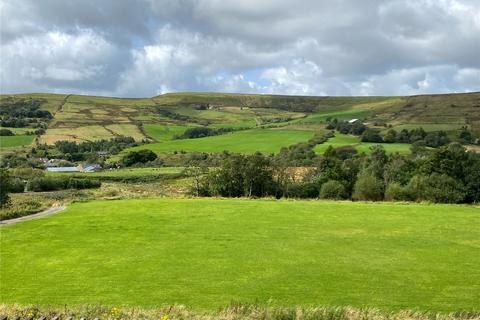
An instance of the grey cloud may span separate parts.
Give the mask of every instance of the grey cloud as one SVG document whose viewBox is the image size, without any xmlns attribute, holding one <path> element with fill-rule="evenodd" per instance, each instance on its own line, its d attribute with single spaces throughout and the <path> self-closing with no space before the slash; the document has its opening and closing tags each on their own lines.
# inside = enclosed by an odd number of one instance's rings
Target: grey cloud
<svg viewBox="0 0 480 320">
<path fill-rule="evenodd" d="M 216 0 L 106 0 L 102 1 L 24 0 L 0 0 L 1 19 L 2 91 L 40 91 L 67 90 L 86 93 L 93 92 L 126 96 L 145 96 L 176 90 L 201 91 L 267 92 L 294 94 L 400 94 L 430 92 L 478 90 L 480 63 L 480 2 L 473 0 L 375 0 L 367 1 L 347 0 L 329 1 L 307 0 L 298 1 L 280 0 L 263 1 L 253 0 L 232 1 Z M 71 47 L 50 41 L 53 33 L 67 38 Z"/>
</svg>

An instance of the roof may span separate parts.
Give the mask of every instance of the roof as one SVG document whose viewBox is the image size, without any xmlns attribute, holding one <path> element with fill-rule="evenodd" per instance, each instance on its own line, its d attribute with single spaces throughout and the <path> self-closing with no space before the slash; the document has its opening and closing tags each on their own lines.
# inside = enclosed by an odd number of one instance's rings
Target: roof
<svg viewBox="0 0 480 320">
<path fill-rule="evenodd" d="M 358 119 L 352 119 L 347 122 L 352 123 L 354 123 L 360 120 Z"/>
<path fill-rule="evenodd" d="M 97 171 L 102 168 L 101 167 L 99 164 L 84 164 L 77 167 L 83 172 L 92 172 Z"/>
<path fill-rule="evenodd" d="M 48 170 L 46 171 L 51 172 L 75 172 L 80 171 L 76 168 L 78 167 L 50 167 L 46 169 Z"/>
</svg>

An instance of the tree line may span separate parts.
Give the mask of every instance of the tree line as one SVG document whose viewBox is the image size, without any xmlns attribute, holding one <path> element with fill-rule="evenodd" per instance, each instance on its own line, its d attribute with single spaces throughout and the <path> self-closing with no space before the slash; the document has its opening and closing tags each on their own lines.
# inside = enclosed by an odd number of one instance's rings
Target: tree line
<svg viewBox="0 0 480 320">
<path fill-rule="evenodd" d="M 224 158 L 217 168 L 211 169 L 200 165 L 190 167 L 189 172 L 193 179 L 191 192 L 198 196 L 247 197 L 277 197 L 339 199 L 374 201 L 427 201 L 437 203 L 475 203 L 480 201 L 480 155 L 468 151 L 456 142 L 431 151 L 428 155 L 410 155 L 406 156 L 397 154 L 387 155 L 382 146 L 374 146 L 369 154 L 359 154 L 347 151 L 343 148 L 335 149 L 330 147 L 324 155 L 316 158 L 313 166 L 304 169 L 301 176 L 281 158 L 277 156 L 266 156 L 260 153 L 250 155 L 232 154 Z"/>
</svg>

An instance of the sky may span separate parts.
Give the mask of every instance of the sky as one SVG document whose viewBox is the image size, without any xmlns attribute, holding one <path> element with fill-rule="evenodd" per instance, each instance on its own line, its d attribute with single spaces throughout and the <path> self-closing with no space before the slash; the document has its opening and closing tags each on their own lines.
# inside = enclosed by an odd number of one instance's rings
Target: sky
<svg viewBox="0 0 480 320">
<path fill-rule="evenodd" d="M 192 91 L 284 94 L 295 95 L 404 95 L 480 91 L 480 0 L 202 0 L 0 0 L 0 93 L 41 92 L 68 93 L 130 97 L 148 97 L 169 92 Z"/>
</svg>

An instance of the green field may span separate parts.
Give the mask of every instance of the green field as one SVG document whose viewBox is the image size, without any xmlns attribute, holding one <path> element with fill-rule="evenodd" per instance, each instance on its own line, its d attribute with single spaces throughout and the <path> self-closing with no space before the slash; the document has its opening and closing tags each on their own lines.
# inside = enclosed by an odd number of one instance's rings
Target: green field
<svg viewBox="0 0 480 320">
<path fill-rule="evenodd" d="M 322 144 L 317 145 L 313 150 L 317 153 L 322 154 L 326 151 L 329 146 L 336 148 L 348 146 L 353 146 L 358 152 L 363 153 L 363 152 L 368 153 L 370 152 L 370 148 L 376 145 L 380 145 L 384 148 L 387 153 L 395 153 L 406 154 L 410 153 L 410 144 L 398 143 L 380 143 L 382 144 L 375 143 L 361 142 L 358 136 L 335 133 L 335 136 L 331 138 L 326 142 Z"/>
<path fill-rule="evenodd" d="M 238 131 L 221 135 L 202 138 L 176 140 L 159 143 L 144 145 L 128 149 L 126 151 L 149 149 L 157 153 L 163 153 L 176 151 L 199 152 L 222 152 L 226 150 L 233 152 L 244 153 L 253 153 L 257 151 L 264 153 L 277 153 L 282 147 L 308 140 L 313 137 L 314 131 L 306 128 L 305 130 L 295 129 L 281 129 L 256 129 L 244 131 Z"/>
<path fill-rule="evenodd" d="M 120 135 L 131 136 L 138 141 L 145 139 L 146 135 L 159 142 L 170 140 L 173 135 L 181 133 L 185 127 L 203 125 L 211 127 L 252 128 L 263 126 L 278 126 L 292 124 L 322 128 L 327 118 L 336 118 L 343 119 L 360 118 L 368 122 L 390 125 L 396 129 L 417 127 L 421 126 L 428 130 L 447 130 L 451 138 L 455 138 L 456 133 L 461 126 L 468 125 L 476 135 L 480 136 L 480 112 L 479 105 L 480 93 L 472 93 L 394 97 L 360 97 L 292 96 L 215 93 L 186 93 L 171 93 L 149 98 L 134 99 L 77 95 L 33 94 L 9 95 L 18 98 L 44 99 L 41 109 L 52 111 L 54 118 L 49 123 L 45 134 L 40 137 L 40 143 L 52 144 L 59 140 L 84 141 L 107 139 Z M 226 145 L 220 148 L 235 151 L 235 146 Z M 208 107 L 203 110 L 196 108 L 200 104 Z M 145 133 L 140 130 L 143 126 Z M 275 146 L 272 150 L 279 150 Z"/>
<path fill-rule="evenodd" d="M 144 199 L 140 200 L 100 201 L 73 204 L 64 212 L 19 224 L 1 227 L 0 273 L 1 277 L 0 303 L 15 303 L 49 305 L 102 304 L 146 307 L 177 303 L 190 307 L 214 309 L 234 301 L 277 304 L 284 306 L 303 305 L 374 307 L 387 310 L 410 309 L 441 311 L 479 310 L 480 306 L 480 208 L 472 206 L 301 201 L 194 199 Z"/>
<path fill-rule="evenodd" d="M 1 149 L 6 148 L 10 148 L 17 147 L 26 146 L 32 143 L 32 142 L 35 137 L 34 135 L 18 135 L 14 136 L 0 136 L 0 147 Z"/>
<path fill-rule="evenodd" d="M 192 126 L 173 125 L 169 124 L 146 124 L 143 126 L 146 134 L 150 137 L 159 142 L 167 141 L 172 139 L 175 135 L 179 135 L 183 134 L 186 130 Z"/>
</svg>

